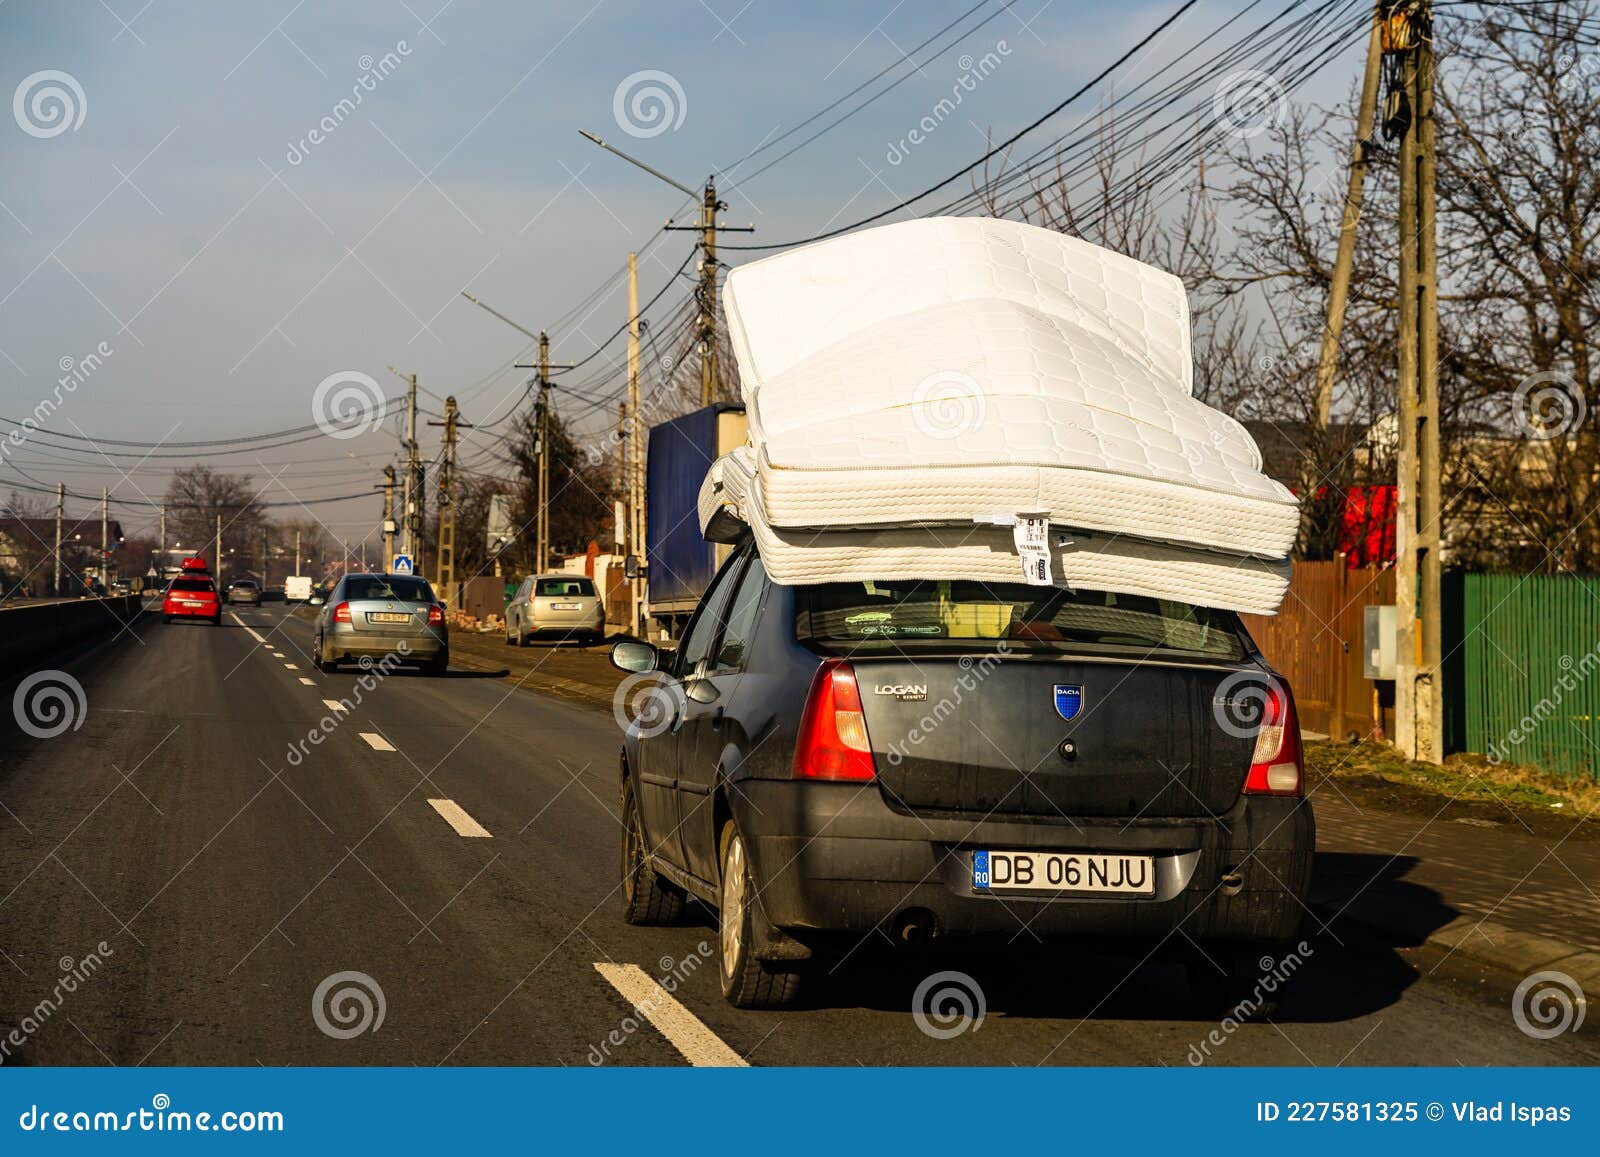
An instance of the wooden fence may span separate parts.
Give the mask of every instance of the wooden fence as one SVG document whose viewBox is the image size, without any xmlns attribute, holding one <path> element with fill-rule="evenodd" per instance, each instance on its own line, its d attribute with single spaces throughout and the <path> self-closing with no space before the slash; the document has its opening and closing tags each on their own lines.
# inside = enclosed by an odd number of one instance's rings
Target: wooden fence
<svg viewBox="0 0 1600 1157">
<path fill-rule="evenodd" d="M 1394 602 L 1393 568 L 1348 568 L 1342 558 L 1332 561 L 1294 563 L 1289 591 L 1277 616 L 1240 616 L 1268 661 L 1292 684 L 1303 729 L 1341 737 L 1353 732 L 1362 737 L 1382 737 L 1392 725 L 1391 684 L 1377 684 L 1363 677 L 1363 610 L 1365 606 Z"/>
</svg>

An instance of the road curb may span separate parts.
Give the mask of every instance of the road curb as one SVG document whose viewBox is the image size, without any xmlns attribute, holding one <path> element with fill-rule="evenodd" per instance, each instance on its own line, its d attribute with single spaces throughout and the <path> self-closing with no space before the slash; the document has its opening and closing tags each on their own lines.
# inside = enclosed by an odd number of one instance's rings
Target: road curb
<svg viewBox="0 0 1600 1157">
<path fill-rule="evenodd" d="M 1334 897 L 1312 898 L 1311 905 L 1324 919 L 1345 921 L 1361 925 L 1400 947 L 1431 947 L 1501 974 L 1508 988 L 1539 972 L 1561 973 L 1577 985 L 1576 1000 L 1586 1013 L 1592 997 L 1600 995 L 1600 954 L 1561 940 L 1518 931 L 1490 920 L 1461 915 L 1432 930 L 1421 929 L 1392 903 L 1386 903 L 1381 895 L 1365 894 L 1345 903 Z M 1583 1032 L 1600 1031 L 1600 1017 L 1584 1017 Z"/>
</svg>

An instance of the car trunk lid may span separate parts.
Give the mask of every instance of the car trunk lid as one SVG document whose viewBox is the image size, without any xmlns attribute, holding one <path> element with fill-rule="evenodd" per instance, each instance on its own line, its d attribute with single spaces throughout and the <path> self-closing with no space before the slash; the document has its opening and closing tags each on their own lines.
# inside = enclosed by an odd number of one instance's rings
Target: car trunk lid
<svg viewBox="0 0 1600 1157">
<path fill-rule="evenodd" d="M 990 654 L 938 657 L 852 658 L 881 789 L 889 803 L 905 810 L 1052 817 L 1187 817 L 1225 812 L 1237 800 L 1253 749 L 1254 729 L 1237 725 L 1235 704 L 1265 682 L 1265 673 L 1251 664 Z"/>
</svg>

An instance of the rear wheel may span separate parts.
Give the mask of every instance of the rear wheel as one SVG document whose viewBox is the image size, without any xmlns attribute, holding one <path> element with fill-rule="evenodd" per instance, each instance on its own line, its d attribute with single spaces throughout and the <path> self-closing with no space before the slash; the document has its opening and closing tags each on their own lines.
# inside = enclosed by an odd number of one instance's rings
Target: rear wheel
<svg viewBox="0 0 1600 1157">
<path fill-rule="evenodd" d="M 742 1008 L 779 1008 L 793 1003 L 799 993 L 800 975 L 793 965 L 783 966 L 758 960 L 754 953 L 754 928 L 756 893 L 742 837 L 731 822 L 724 826 L 721 841 L 721 888 L 719 907 L 719 977 L 724 996 L 734 1006 Z"/>
<path fill-rule="evenodd" d="M 321 673 L 331 673 L 335 671 L 336 664 L 327 659 L 324 647 L 323 641 L 320 637 L 315 640 L 314 665 Z"/>
<path fill-rule="evenodd" d="M 434 676 L 442 676 L 446 674 L 449 666 L 449 655 L 447 650 L 426 663 L 424 669 L 427 674 Z"/>
<path fill-rule="evenodd" d="M 625 779 L 622 792 L 623 828 L 621 867 L 625 922 L 636 925 L 666 925 L 676 923 L 681 919 L 686 900 L 685 893 L 658 874 L 649 864 L 645 854 L 646 842 L 641 816 L 630 784 Z"/>
</svg>

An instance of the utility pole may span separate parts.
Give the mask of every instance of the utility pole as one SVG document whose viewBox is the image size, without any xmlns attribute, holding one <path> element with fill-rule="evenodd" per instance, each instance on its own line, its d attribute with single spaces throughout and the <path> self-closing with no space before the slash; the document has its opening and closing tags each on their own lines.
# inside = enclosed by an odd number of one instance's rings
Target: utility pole
<svg viewBox="0 0 1600 1157">
<path fill-rule="evenodd" d="M 218 512 L 215 518 L 215 543 L 214 550 L 216 562 L 216 582 L 220 594 L 223 569 L 222 542 L 222 514 Z"/>
<path fill-rule="evenodd" d="M 101 553 L 99 571 L 99 580 L 103 587 L 108 588 L 109 564 L 110 551 L 109 546 L 109 510 L 108 487 L 102 486 Z"/>
<path fill-rule="evenodd" d="M 261 548 L 260 581 L 263 593 L 269 582 L 268 570 L 269 564 L 269 536 L 267 528 L 264 524 L 261 531 Z"/>
<path fill-rule="evenodd" d="M 553 386 L 549 377 L 551 369 L 571 369 L 571 365 L 552 365 L 549 361 L 549 337 L 543 330 L 538 335 L 539 360 L 536 367 L 517 362 L 514 368 L 538 368 L 537 382 L 539 390 L 536 407 L 537 501 L 535 547 L 536 559 L 534 569 L 535 573 L 543 572 L 548 565 L 549 539 L 549 424 L 550 406 L 549 393 Z"/>
<path fill-rule="evenodd" d="M 595 144 L 640 168 L 689 196 L 699 199 L 699 217 L 695 225 L 676 226 L 669 218 L 664 227 L 666 231 L 699 232 L 701 236 L 700 284 L 696 291 L 697 307 L 696 338 L 702 361 L 701 405 L 708 405 L 715 400 L 717 379 L 717 286 L 716 236 L 718 232 L 754 233 L 754 225 L 741 227 L 717 225 L 717 214 L 729 207 L 717 198 L 714 176 L 709 174 L 702 190 L 697 192 L 631 156 L 607 144 L 594 134 L 580 130 L 580 134 Z"/>
<path fill-rule="evenodd" d="M 1441 661 L 1440 553 L 1441 529 L 1438 378 L 1433 87 L 1435 75 L 1430 0 L 1402 0 L 1390 8 L 1388 49 L 1399 54 L 1407 117 L 1400 148 L 1400 209 L 1398 373 L 1399 380 L 1396 545 L 1396 744 L 1402 754 L 1427 763 L 1443 761 Z"/>
<path fill-rule="evenodd" d="M 54 570 L 53 593 L 55 597 L 62 597 L 62 541 L 65 488 L 64 483 L 58 483 L 58 497 L 55 520 Z"/>
<path fill-rule="evenodd" d="M 1340 340 L 1346 309 L 1358 226 L 1364 195 L 1364 183 L 1373 132 L 1382 61 L 1382 11 L 1384 0 L 1377 0 L 1367 53 L 1337 253 L 1331 278 L 1318 366 L 1312 420 L 1303 455 L 1301 475 L 1299 547 L 1303 556 L 1308 548 L 1319 485 L 1318 465 L 1325 447 Z"/>
<path fill-rule="evenodd" d="M 383 522 L 382 528 L 384 573 L 391 573 L 395 550 L 395 541 L 397 526 L 395 519 L 395 493 L 396 475 L 394 467 L 390 464 L 385 466 L 383 471 L 384 481 L 382 488 L 384 495 Z"/>
<path fill-rule="evenodd" d="M 444 422 L 429 422 L 430 426 L 444 426 L 444 446 L 439 482 L 439 526 L 436 550 L 437 584 L 447 610 L 452 604 L 452 592 L 454 580 L 454 532 L 455 528 L 454 495 L 458 428 L 471 428 L 471 423 L 460 422 L 456 400 L 453 394 L 446 397 Z"/>
<path fill-rule="evenodd" d="M 160 508 L 159 531 L 159 549 L 156 563 L 157 577 L 158 582 L 165 580 L 165 561 L 167 550 L 167 506 L 163 503 Z"/>
<path fill-rule="evenodd" d="M 292 574 L 298 575 L 302 574 L 301 533 L 298 529 L 295 536 L 295 555 Z"/>
<path fill-rule="evenodd" d="M 644 563 L 643 529 L 644 525 L 643 490 L 644 433 L 640 391 L 640 327 L 636 252 L 628 254 L 628 299 L 629 321 L 628 344 L 628 402 L 630 429 L 626 447 L 627 475 L 625 490 L 629 520 L 626 551 L 635 559 L 635 576 L 630 581 L 630 633 L 639 633 L 644 579 L 638 574 Z"/>
</svg>

